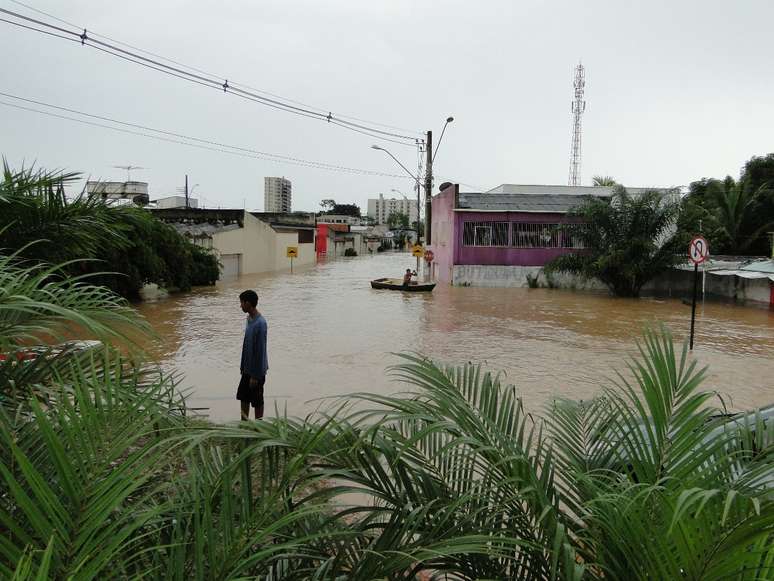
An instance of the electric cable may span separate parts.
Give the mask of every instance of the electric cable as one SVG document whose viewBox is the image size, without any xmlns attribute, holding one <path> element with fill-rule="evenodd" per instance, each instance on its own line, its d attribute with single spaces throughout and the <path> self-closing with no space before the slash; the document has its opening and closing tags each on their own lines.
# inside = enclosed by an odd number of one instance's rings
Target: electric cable
<svg viewBox="0 0 774 581">
<path fill-rule="evenodd" d="M 201 69 L 144 49 L 111 37 L 90 31 L 89 34 L 164 60 L 171 63 L 178 65 L 209 76 L 220 77 L 217 74 Z M 310 108 L 327 115 L 327 111 L 325 109 L 287 98 L 277 94 L 250 86 L 242 83 L 231 83 L 231 86 L 237 87 L 241 87 L 298 105 Z M 405 128 L 373 121 L 357 117 L 338 114 L 338 119 L 347 119 L 415 134 L 418 136 L 425 136 L 420 132 Z M 73 23 L 25 3 L 18 0 L 8 0 L 13 3 L 72 27 L 79 28 L 79 26 Z"/>
<path fill-rule="evenodd" d="M 290 113 L 328 122 L 349 130 L 402 145 L 413 147 L 419 142 L 419 138 L 382 130 L 346 120 L 334 115 L 330 112 L 326 114 L 276 99 L 269 98 L 241 88 L 238 84 L 230 83 L 227 79 L 221 84 L 219 77 L 215 79 L 174 66 L 166 64 L 158 60 L 144 56 L 100 40 L 90 35 L 85 28 L 82 33 L 69 30 L 56 25 L 2 8 L 0 12 L 36 25 L 46 27 L 57 32 L 53 33 L 18 22 L 2 19 L 2 21 L 16 26 L 62 38 L 67 38 L 57 33 L 69 34 L 72 38 L 66 39 L 78 42 L 124 60 L 191 82 L 210 88 L 230 93 L 236 96 Z M 157 57 L 166 60 L 171 60 L 164 57 Z M 187 65 L 180 65 L 190 69 Z M 21 5 L 27 6 L 17 1 Z"/>
<path fill-rule="evenodd" d="M 243 157 L 316 169 L 359 175 L 408 179 L 402 175 L 337 165 L 268 153 L 188 136 L 135 124 L 113 120 L 111 122 L 142 128 L 148 131 L 179 137 L 175 139 L 170 137 L 126 129 L 55 113 L 0 100 L 0 105 L 45 115 L 52 117 L 119 132 L 202 149 Z M 94 118 L 109 119 L 94 115 L 85 114 Z"/>
</svg>

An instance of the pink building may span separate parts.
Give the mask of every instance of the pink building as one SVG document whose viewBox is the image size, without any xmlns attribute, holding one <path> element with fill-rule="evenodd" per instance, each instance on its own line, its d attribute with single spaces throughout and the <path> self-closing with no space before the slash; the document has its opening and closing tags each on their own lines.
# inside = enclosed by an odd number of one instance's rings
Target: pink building
<svg viewBox="0 0 774 581">
<path fill-rule="evenodd" d="M 432 199 L 432 218 L 430 247 L 434 254 L 430 277 L 443 283 L 491 286 L 525 286 L 529 275 L 534 276 L 544 265 L 557 256 L 582 250 L 582 243 L 575 234 L 583 226 L 580 219 L 566 215 L 588 196 L 609 197 L 613 189 L 605 187 L 545 186 L 528 186 L 505 184 L 487 193 L 462 193 L 457 184 L 450 184 Z"/>
</svg>

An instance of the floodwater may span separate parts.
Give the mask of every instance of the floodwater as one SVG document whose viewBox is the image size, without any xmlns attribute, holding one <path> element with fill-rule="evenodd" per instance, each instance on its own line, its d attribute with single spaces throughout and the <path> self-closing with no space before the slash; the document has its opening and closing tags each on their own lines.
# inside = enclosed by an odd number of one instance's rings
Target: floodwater
<svg viewBox="0 0 774 581">
<path fill-rule="evenodd" d="M 688 336 L 691 309 L 678 298 L 615 299 L 603 294 L 546 289 L 497 289 L 438 286 L 433 293 L 408 293 L 370 289 L 369 280 L 383 276 L 398 277 L 416 262 L 408 254 L 389 254 L 330 261 L 296 272 L 247 275 L 138 307 L 162 338 L 151 351 L 167 370 L 182 374 L 181 387 L 190 391 L 189 406 L 205 408 L 211 419 L 218 421 L 238 419 L 238 403 L 235 399 L 245 315 L 239 309 L 238 293 L 251 287 L 259 293 L 259 306 L 269 325 L 269 372 L 266 385 L 266 415 L 274 415 L 275 403 L 280 412 L 301 417 L 317 409 L 321 398 L 363 391 L 392 393 L 404 390 L 384 373 L 387 367 L 398 362 L 394 352 L 419 352 L 444 363 L 474 362 L 505 373 L 505 382 L 515 384 L 528 410 L 539 412 L 556 395 L 585 400 L 597 392 L 619 371 L 625 371 L 627 358 L 637 354 L 636 343 L 646 325 L 665 323 L 680 342 Z M 693 356 L 710 370 L 705 386 L 722 394 L 731 409 L 747 409 L 774 403 L 774 310 L 709 302 L 698 305 Z"/>
</svg>

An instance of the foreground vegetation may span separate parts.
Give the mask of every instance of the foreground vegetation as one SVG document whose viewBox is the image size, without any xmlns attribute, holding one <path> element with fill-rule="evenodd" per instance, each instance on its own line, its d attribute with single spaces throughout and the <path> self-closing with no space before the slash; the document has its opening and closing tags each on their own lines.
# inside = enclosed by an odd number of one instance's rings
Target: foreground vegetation
<svg viewBox="0 0 774 581">
<path fill-rule="evenodd" d="M 93 282 L 101 284 L 126 297 L 136 298 L 142 285 L 149 282 L 174 290 L 188 290 L 192 286 L 213 284 L 219 277 L 218 260 L 213 254 L 191 243 L 171 227 L 157 219 L 149 212 L 133 206 L 114 206 L 105 204 L 98 196 L 90 196 L 83 192 L 69 200 L 65 195 L 65 187 L 80 178 L 79 174 L 29 169 L 14 171 L 5 163 L 0 188 L 0 248 L 37 262 L 70 263 L 62 268 L 72 276 L 101 273 Z"/>
<path fill-rule="evenodd" d="M 631 382 L 621 378 L 591 402 L 555 401 L 540 418 L 525 412 L 514 388 L 477 366 L 444 367 L 419 356 L 407 355 L 389 372 L 410 389 L 399 395 L 361 394 L 306 419 L 282 418 L 220 426 L 190 420 L 173 379 L 142 363 L 140 348 L 149 329 L 123 301 L 102 287 L 62 276 L 59 267 L 44 268 L 7 256 L 0 258 L 0 349 L 5 359 L 0 370 L 0 577 L 18 579 L 70 578 L 231 579 L 410 579 L 421 572 L 439 579 L 765 579 L 774 573 L 774 511 L 772 462 L 774 427 L 760 423 L 723 424 L 712 394 L 701 390 L 703 375 L 665 332 L 646 334 L 638 361 L 631 364 Z M 75 335 L 99 338 L 101 343 L 38 349 L 30 360 L 30 341 L 56 344 Z M 108 345 L 123 343 L 123 355 Z"/>
</svg>

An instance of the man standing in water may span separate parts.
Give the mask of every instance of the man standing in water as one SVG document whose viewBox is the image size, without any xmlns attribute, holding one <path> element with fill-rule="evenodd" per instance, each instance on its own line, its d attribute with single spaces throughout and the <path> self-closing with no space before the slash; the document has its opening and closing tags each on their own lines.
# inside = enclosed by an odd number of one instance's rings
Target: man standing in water
<svg viewBox="0 0 774 581">
<path fill-rule="evenodd" d="M 239 295 L 241 309 L 248 315 L 243 343 L 240 367 L 241 377 L 236 396 L 241 405 L 241 420 L 249 420 L 249 411 L 251 404 L 254 409 L 255 419 L 262 419 L 264 410 L 264 387 L 266 375 L 268 368 L 267 345 L 267 323 L 265 319 L 257 309 L 258 295 L 254 290 L 246 290 Z"/>
</svg>

